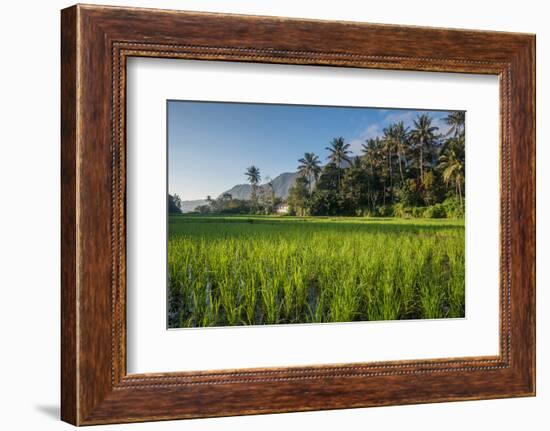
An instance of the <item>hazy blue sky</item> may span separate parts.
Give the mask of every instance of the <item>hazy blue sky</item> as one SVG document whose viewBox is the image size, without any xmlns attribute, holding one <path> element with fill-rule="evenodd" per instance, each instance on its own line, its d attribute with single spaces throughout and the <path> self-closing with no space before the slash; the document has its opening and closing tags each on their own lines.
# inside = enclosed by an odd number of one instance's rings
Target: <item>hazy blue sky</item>
<svg viewBox="0 0 550 431">
<path fill-rule="evenodd" d="M 390 122 L 403 121 L 406 126 L 412 126 L 412 121 L 418 114 L 429 113 L 442 133 L 448 129 L 442 120 L 449 111 L 435 111 L 400 109 L 358 108 L 262 104 L 204 102 L 168 101 L 168 145 L 169 193 L 176 193 L 184 200 L 204 199 L 208 195 L 216 197 L 236 184 L 246 183 L 244 172 L 248 166 L 255 165 L 260 168 L 263 183 L 266 177 L 274 178 L 283 172 L 295 172 L 300 158 L 307 152 L 315 152 L 324 164 L 328 153 L 325 149 L 333 137 L 343 136 L 356 154 L 360 154 L 361 145 L 365 139 L 382 135 L 382 131 Z"/>
</svg>

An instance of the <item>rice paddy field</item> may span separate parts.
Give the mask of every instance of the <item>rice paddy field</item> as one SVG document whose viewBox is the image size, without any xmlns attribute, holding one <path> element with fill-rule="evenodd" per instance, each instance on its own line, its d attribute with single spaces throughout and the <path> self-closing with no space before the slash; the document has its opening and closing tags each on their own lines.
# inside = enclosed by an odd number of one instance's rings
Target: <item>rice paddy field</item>
<svg viewBox="0 0 550 431">
<path fill-rule="evenodd" d="M 405 219 L 253 216 L 208 216 L 170 215 L 168 250 L 168 326 L 172 328 L 248 325 L 313 323 L 465 317 L 465 248 L 463 220 L 435 219 Z"/>
</svg>

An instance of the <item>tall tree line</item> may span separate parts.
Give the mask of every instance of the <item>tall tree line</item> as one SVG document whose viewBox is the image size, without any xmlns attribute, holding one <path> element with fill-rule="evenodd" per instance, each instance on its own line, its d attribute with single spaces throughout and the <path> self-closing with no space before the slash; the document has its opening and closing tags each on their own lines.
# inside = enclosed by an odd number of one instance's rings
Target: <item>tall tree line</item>
<svg viewBox="0 0 550 431">
<path fill-rule="evenodd" d="M 308 152 L 298 162 L 299 177 L 290 191 L 288 202 L 293 212 L 300 215 L 374 215 L 401 216 L 408 212 L 412 215 L 425 215 L 422 211 L 437 215 L 458 216 L 463 215 L 465 172 L 465 113 L 457 111 L 449 114 L 444 120 L 448 126 L 448 132 L 442 134 L 430 115 L 424 114 L 417 116 L 411 128 L 405 126 L 402 121 L 387 125 L 380 136 L 366 140 L 362 147 L 360 155 L 353 155 L 349 144 L 341 137 L 334 138 L 326 149 L 328 153 L 324 167 L 319 156 Z"/>
</svg>

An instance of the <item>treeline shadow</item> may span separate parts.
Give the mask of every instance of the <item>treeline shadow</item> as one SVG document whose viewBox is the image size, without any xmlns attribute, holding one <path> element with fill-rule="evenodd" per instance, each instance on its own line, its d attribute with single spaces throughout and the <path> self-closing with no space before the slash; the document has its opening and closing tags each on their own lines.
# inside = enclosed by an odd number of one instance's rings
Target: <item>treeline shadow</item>
<svg viewBox="0 0 550 431">
<path fill-rule="evenodd" d="M 184 216 L 170 217 L 170 233 L 180 233 L 193 234 L 193 224 L 199 226 L 212 225 L 232 227 L 239 227 L 239 231 L 234 233 L 245 233 L 245 231 L 266 229 L 270 231 L 279 227 L 290 229 L 314 231 L 318 230 L 326 232 L 357 232 L 393 234 L 397 235 L 405 233 L 409 234 L 413 233 L 431 235 L 444 231 L 448 235 L 453 233 L 460 234 L 464 231 L 464 224 L 457 220 L 443 219 L 417 219 L 377 218 L 363 218 L 317 217 L 313 218 L 297 217 L 282 217 L 278 218 L 255 216 L 248 217 L 244 216 L 205 216 Z"/>
</svg>

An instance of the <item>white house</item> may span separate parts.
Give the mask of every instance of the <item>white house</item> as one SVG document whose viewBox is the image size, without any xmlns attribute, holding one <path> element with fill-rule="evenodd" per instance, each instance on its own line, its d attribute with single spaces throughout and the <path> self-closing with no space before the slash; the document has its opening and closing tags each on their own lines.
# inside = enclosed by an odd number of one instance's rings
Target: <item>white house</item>
<svg viewBox="0 0 550 431">
<path fill-rule="evenodd" d="M 282 203 L 275 206 L 275 212 L 278 214 L 287 214 L 289 211 L 289 207 L 287 203 Z"/>
</svg>

